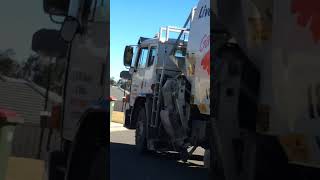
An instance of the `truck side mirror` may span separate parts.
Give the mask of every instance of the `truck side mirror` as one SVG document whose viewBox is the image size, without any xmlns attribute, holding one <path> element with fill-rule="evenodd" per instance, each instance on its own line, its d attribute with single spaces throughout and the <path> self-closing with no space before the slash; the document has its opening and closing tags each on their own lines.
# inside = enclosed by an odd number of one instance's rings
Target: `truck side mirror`
<svg viewBox="0 0 320 180">
<path fill-rule="evenodd" d="M 32 41 L 32 50 L 38 53 L 43 54 L 46 56 L 55 57 L 65 57 L 67 53 L 68 45 L 68 44 L 61 39 L 58 30 L 50 29 L 41 29 L 39 30 L 33 34 Z"/>
<path fill-rule="evenodd" d="M 124 64 L 124 66 L 129 67 L 131 67 L 132 60 L 133 54 L 133 47 L 131 46 L 126 46 L 125 49 L 123 62 Z"/>
<path fill-rule="evenodd" d="M 80 25 L 79 21 L 76 18 L 69 16 L 67 17 L 66 17 L 62 25 L 60 32 L 61 37 L 67 42 L 70 43 L 73 39 L 77 32 L 78 32 Z"/>
<path fill-rule="evenodd" d="M 131 73 L 130 75 L 129 71 L 122 71 L 120 74 L 120 78 L 127 80 L 131 79 Z"/>
<path fill-rule="evenodd" d="M 62 16 L 67 16 L 68 13 L 70 0 L 43 0 L 43 6 L 44 12 L 51 15 Z"/>
</svg>

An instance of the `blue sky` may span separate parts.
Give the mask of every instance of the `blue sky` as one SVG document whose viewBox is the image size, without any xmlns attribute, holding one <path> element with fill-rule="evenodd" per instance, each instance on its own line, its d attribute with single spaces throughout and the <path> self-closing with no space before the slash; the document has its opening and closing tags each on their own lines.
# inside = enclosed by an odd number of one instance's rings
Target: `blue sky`
<svg viewBox="0 0 320 180">
<path fill-rule="evenodd" d="M 139 0 L 135 1 L 129 0 L 110 0 L 110 76 L 119 79 L 120 72 L 125 69 L 122 63 L 123 61 L 123 53 L 125 45 L 133 45 L 137 43 L 140 36 L 147 37 L 153 37 L 159 30 L 160 26 L 183 26 L 192 8 L 198 4 L 198 0 Z"/>
</svg>

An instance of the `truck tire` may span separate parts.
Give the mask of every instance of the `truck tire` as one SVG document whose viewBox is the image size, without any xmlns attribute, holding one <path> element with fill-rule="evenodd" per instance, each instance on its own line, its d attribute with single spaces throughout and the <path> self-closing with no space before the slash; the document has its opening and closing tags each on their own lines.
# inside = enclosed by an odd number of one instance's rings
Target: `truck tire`
<svg viewBox="0 0 320 180">
<path fill-rule="evenodd" d="M 54 151 L 49 153 L 48 164 L 48 180 L 60 180 L 64 179 L 65 174 L 66 173 L 61 170 L 62 169 L 65 167 L 66 162 L 66 158 L 64 153 L 59 151 Z"/>
<path fill-rule="evenodd" d="M 210 150 L 209 149 L 205 149 L 203 160 L 204 162 L 204 167 L 208 169 L 210 169 Z"/>
<path fill-rule="evenodd" d="M 138 109 L 138 111 L 136 119 L 137 119 L 135 135 L 135 142 L 138 153 L 142 154 L 146 152 L 147 150 L 147 143 L 146 132 L 147 128 L 146 121 L 146 115 L 145 108 L 141 106 Z"/>
<path fill-rule="evenodd" d="M 107 149 L 108 143 L 107 136 L 108 130 L 107 128 L 108 124 L 109 112 L 104 110 L 90 109 L 85 112 L 80 121 L 80 123 L 70 149 L 67 162 L 66 175 L 65 180 L 77 180 L 81 179 L 88 180 L 91 178 L 104 180 L 107 175 L 105 174 L 107 171 L 102 169 L 107 167 Z M 92 170 L 95 167 L 99 167 L 99 169 Z M 105 162 L 105 164 L 101 163 Z"/>
<path fill-rule="evenodd" d="M 255 179 L 263 180 L 278 179 L 293 179 L 288 177 L 292 176 L 289 174 L 289 169 L 288 160 L 285 153 L 275 137 L 261 136 L 259 137 L 257 141 L 256 158 L 256 170 Z"/>
<path fill-rule="evenodd" d="M 108 151 L 106 146 L 102 146 L 96 151 L 95 155 L 94 160 L 90 169 L 90 173 L 89 178 L 88 180 L 104 180 L 108 179 L 107 167 L 108 163 Z"/>
</svg>

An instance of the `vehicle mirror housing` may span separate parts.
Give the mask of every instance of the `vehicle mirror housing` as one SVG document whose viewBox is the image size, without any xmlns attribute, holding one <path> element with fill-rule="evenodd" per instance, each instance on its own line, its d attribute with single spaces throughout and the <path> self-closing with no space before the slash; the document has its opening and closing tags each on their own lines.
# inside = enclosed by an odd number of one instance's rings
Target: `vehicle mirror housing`
<svg viewBox="0 0 320 180">
<path fill-rule="evenodd" d="M 130 75 L 132 75 L 135 71 L 134 67 L 130 67 L 129 72 Z"/>
<path fill-rule="evenodd" d="M 122 71 L 120 74 L 120 78 L 127 80 L 131 79 L 131 75 L 129 71 Z"/>
<path fill-rule="evenodd" d="M 43 0 L 43 6 L 44 12 L 51 15 L 60 16 L 67 16 L 68 13 L 70 0 Z"/>
<path fill-rule="evenodd" d="M 61 27 L 60 34 L 63 40 L 64 40 L 69 43 L 73 40 L 80 27 L 80 23 L 79 22 L 76 18 L 69 16 L 67 17 L 66 17 Z"/>
<path fill-rule="evenodd" d="M 32 41 L 32 50 L 40 54 L 42 54 L 46 56 L 55 57 L 65 57 L 67 53 L 68 45 L 68 44 L 61 39 L 60 35 L 58 30 L 50 29 L 41 29 L 39 30 L 33 34 Z"/>
<path fill-rule="evenodd" d="M 133 47 L 131 46 L 126 46 L 125 49 L 124 54 L 124 58 L 123 60 L 124 66 L 129 67 L 131 67 L 133 54 Z"/>
</svg>

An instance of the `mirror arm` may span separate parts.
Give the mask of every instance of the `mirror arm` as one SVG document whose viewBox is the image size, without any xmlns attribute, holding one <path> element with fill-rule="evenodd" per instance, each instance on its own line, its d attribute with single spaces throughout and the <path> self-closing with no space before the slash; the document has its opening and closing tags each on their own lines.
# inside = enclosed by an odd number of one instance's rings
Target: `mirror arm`
<svg viewBox="0 0 320 180">
<path fill-rule="evenodd" d="M 50 14 L 49 16 L 51 21 L 56 24 L 63 24 L 63 21 L 57 21 L 52 17 L 54 16 Z"/>
<path fill-rule="evenodd" d="M 94 0 L 94 9 L 93 10 L 91 20 L 90 18 L 89 22 L 94 22 L 95 18 L 96 11 L 97 5 L 97 0 Z M 102 1 L 101 0 L 101 2 L 102 2 Z"/>
</svg>

